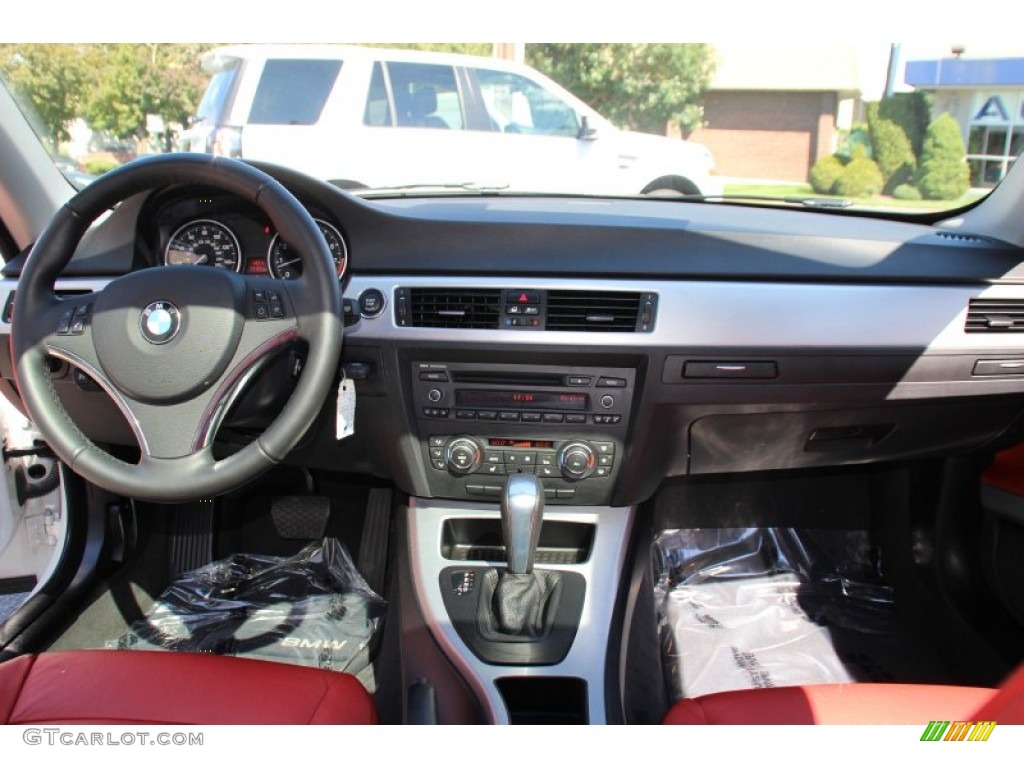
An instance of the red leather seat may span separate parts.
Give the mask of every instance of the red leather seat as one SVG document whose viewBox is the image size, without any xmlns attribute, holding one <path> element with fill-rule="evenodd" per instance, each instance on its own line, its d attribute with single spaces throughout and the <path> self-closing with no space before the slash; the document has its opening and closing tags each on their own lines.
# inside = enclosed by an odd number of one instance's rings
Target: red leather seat
<svg viewBox="0 0 1024 768">
<path fill-rule="evenodd" d="M 355 678 L 346 674 L 285 664 L 210 655 L 167 652 L 93 650 L 24 655 L 0 664 L 0 723 L 25 725 L 34 724 L 376 724 L 377 716 L 372 698 Z"/>
<path fill-rule="evenodd" d="M 731 724 L 799 725 L 804 724 L 854 725 L 925 724 L 934 720 L 963 721 L 994 721 L 1006 724 L 1024 724 L 1024 666 L 997 689 L 931 685 L 859 684 L 815 685 L 730 691 L 677 701 L 664 716 L 663 724 L 688 725 Z"/>
</svg>

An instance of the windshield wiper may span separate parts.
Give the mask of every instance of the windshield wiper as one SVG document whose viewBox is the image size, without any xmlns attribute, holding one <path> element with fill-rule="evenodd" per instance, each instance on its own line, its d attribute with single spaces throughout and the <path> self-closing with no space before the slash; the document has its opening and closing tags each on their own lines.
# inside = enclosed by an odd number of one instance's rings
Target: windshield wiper
<svg viewBox="0 0 1024 768">
<path fill-rule="evenodd" d="M 744 194 L 722 194 L 716 195 L 694 194 L 684 194 L 680 195 L 665 196 L 664 199 L 679 199 L 698 202 L 713 201 L 748 201 L 778 203 L 812 208 L 835 209 L 844 209 L 853 206 L 853 201 L 843 198 L 804 197 L 794 196 L 775 197 L 766 195 Z"/>
</svg>

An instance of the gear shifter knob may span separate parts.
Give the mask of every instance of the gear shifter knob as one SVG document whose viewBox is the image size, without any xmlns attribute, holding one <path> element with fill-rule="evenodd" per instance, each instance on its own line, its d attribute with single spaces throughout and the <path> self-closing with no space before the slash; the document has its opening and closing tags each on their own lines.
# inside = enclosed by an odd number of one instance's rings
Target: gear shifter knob
<svg viewBox="0 0 1024 768">
<path fill-rule="evenodd" d="M 509 475 L 501 501 L 501 514 L 503 534 L 508 564 L 508 572 L 512 574 L 527 574 L 532 571 L 534 557 L 538 542 L 542 522 L 544 503 L 544 490 L 542 484 L 534 475 L 526 474 Z"/>
</svg>

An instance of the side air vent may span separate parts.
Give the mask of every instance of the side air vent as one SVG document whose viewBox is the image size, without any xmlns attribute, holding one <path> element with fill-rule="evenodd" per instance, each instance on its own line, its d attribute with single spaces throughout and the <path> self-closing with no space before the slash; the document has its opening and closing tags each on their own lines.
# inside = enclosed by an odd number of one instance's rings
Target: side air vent
<svg viewBox="0 0 1024 768">
<path fill-rule="evenodd" d="M 1005 299 L 975 298 L 970 300 L 965 328 L 966 333 L 974 333 L 1024 332 L 1024 299 Z"/>
<path fill-rule="evenodd" d="M 550 290 L 548 296 L 546 330 L 601 332 L 633 332 L 644 329 L 641 315 L 646 313 L 649 325 L 653 315 L 653 294 L 644 294 L 632 292 Z M 645 313 L 641 306 L 647 307 Z"/>
<path fill-rule="evenodd" d="M 478 289 L 411 288 L 402 290 L 398 297 L 398 311 L 399 324 L 413 327 L 436 328 L 497 329 L 500 315 L 501 290 Z M 402 305 L 407 301 L 407 309 Z"/>
</svg>

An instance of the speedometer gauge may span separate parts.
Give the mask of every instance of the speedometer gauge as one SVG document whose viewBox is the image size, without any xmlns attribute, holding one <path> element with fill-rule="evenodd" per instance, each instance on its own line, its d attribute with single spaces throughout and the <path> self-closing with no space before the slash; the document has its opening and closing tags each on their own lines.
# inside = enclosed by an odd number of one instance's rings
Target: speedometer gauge
<svg viewBox="0 0 1024 768">
<path fill-rule="evenodd" d="M 241 269 L 241 251 L 238 240 L 234 233 L 224 225 L 212 220 L 194 220 L 180 227 L 171 237 L 164 254 L 165 265 L 208 265 L 233 270 L 237 272 Z"/>
<path fill-rule="evenodd" d="M 272 276 L 278 279 L 294 279 L 299 277 L 303 272 L 302 256 L 288 246 L 288 244 L 276 233 L 269 248 L 267 261 L 269 270 Z M 326 222 L 319 219 L 314 219 L 326 241 L 329 250 L 334 260 L 339 281 L 344 275 L 347 264 L 347 248 L 344 240 L 336 228 Z"/>
</svg>

